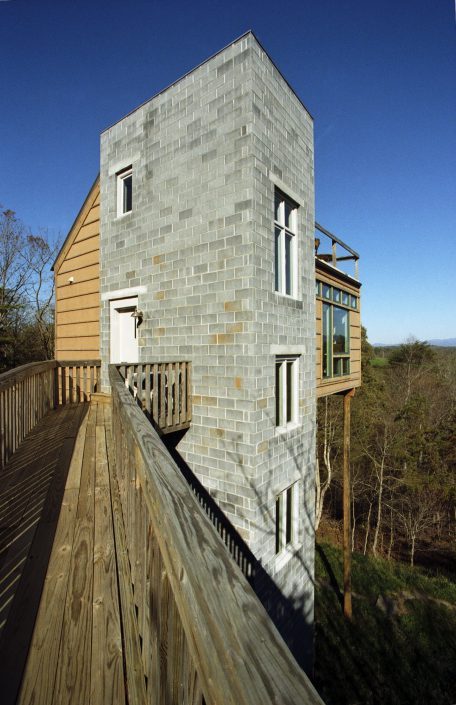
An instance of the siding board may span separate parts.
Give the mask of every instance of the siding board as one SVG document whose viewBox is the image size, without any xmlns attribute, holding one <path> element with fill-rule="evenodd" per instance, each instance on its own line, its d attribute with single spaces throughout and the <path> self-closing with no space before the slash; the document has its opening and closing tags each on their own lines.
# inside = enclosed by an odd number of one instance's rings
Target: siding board
<svg viewBox="0 0 456 705">
<path fill-rule="evenodd" d="M 92 188 L 80 213 L 73 226 L 55 263 L 56 301 L 56 323 L 55 356 L 57 360 L 100 358 L 99 342 L 99 310 L 100 306 L 99 287 L 99 237 L 100 229 L 99 182 L 97 181 Z M 72 276 L 73 283 L 68 282 Z"/>
</svg>

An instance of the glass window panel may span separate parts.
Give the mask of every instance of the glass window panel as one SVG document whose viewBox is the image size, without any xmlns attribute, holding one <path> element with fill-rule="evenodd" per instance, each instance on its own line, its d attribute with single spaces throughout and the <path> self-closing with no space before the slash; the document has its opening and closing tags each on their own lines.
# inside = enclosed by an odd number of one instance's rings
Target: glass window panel
<svg viewBox="0 0 456 705">
<path fill-rule="evenodd" d="M 123 179 L 123 212 L 126 213 L 132 211 L 132 176 L 131 174 Z"/>
<path fill-rule="evenodd" d="M 281 363 L 276 363 L 275 368 L 275 389 L 276 411 L 276 426 L 281 426 L 281 391 L 282 393 L 281 386 Z"/>
<path fill-rule="evenodd" d="M 350 374 L 350 359 L 348 358 L 343 358 L 343 365 L 342 363 L 343 370 L 342 374 L 346 375 Z"/>
<path fill-rule="evenodd" d="M 327 299 L 331 299 L 331 295 L 332 293 L 331 288 L 332 287 L 326 284 L 323 284 L 322 287 L 323 297 Z"/>
<path fill-rule="evenodd" d="M 281 511 L 281 498 L 279 495 L 276 499 L 275 514 L 275 552 L 279 553 L 281 549 L 282 540 L 281 539 L 281 526 L 282 522 Z"/>
<path fill-rule="evenodd" d="M 349 294 L 346 292 L 342 291 L 342 302 L 343 304 L 348 306 L 349 304 Z"/>
<path fill-rule="evenodd" d="M 338 303 L 342 302 L 341 301 L 341 290 L 336 288 L 334 288 L 333 291 L 333 300 Z"/>
<path fill-rule="evenodd" d="M 330 352 L 331 328 L 331 307 L 327 304 L 323 304 L 322 339 L 323 337 L 322 343 L 323 371 L 323 378 L 331 377 L 331 356 Z"/>
<path fill-rule="evenodd" d="M 274 262 L 275 270 L 275 290 L 280 292 L 281 284 L 281 262 L 280 247 L 281 231 L 279 228 L 275 228 L 275 264 Z"/>
<path fill-rule="evenodd" d="M 285 200 L 284 202 L 285 212 L 285 227 L 290 228 L 288 229 L 293 230 L 293 212 L 294 210 L 290 202 L 289 202 Z"/>
<path fill-rule="evenodd" d="M 353 296 L 351 296 L 351 307 L 355 309 L 357 308 L 357 297 Z"/>
<path fill-rule="evenodd" d="M 292 534 L 293 502 L 293 487 L 289 487 L 286 492 L 286 515 L 285 538 L 285 545 L 289 544 L 292 540 Z"/>
<path fill-rule="evenodd" d="M 286 422 L 288 423 L 292 421 L 293 411 L 293 361 L 288 360 L 286 363 Z"/>
<path fill-rule="evenodd" d="M 318 281 L 316 281 L 316 296 L 320 296 L 321 294 L 321 283 Z"/>
<path fill-rule="evenodd" d="M 342 353 L 349 353 L 348 327 L 348 311 L 344 309 L 334 306 L 333 309 L 333 354 Z"/>
<path fill-rule="evenodd" d="M 274 216 L 276 221 L 282 223 L 281 216 L 281 208 L 280 208 L 282 201 L 279 194 L 276 191 L 275 196 L 275 216 Z"/>
<path fill-rule="evenodd" d="M 287 233 L 285 235 L 285 293 L 291 296 L 292 290 L 292 259 L 291 261 L 292 253 L 292 236 Z"/>
</svg>

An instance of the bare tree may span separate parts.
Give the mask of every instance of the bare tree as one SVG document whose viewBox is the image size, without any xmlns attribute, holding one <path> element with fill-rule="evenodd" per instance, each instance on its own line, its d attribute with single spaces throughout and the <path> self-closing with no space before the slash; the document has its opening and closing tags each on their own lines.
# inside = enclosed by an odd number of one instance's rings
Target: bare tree
<svg viewBox="0 0 456 705">
<path fill-rule="evenodd" d="M 437 507 L 436 498 L 429 488 L 419 488 L 413 489 L 408 486 L 403 494 L 396 510 L 399 520 L 410 543 L 410 565 L 414 566 L 414 560 L 417 540 L 422 534 L 427 529 L 434 525 L 436 521 L 436 509 Z"/>
<path fill-rule="evenodd" d="M 11 210 L 4 210 L 0 215 L 0 368 L 8 368 L 32 359 L 36 359 L 36 355 L 49 359 L 53 353 L 53 277 L 50 269 L 58 248 L 57 242 L 52 243 L 46 232 L 38 236 L 30 233 Z"/>
<path fill-rule="evenodd" d="M 322 517 L 325 497 L 331 485 L 333 474 L 333 464 L 338 451 L 337 438 L 337 433 L 340 433 L 341 421 L 341 407 L 339 399 L 333 399 L 327 396 L 318 402 L 319 406 L 318 422 L 319 448 L 321 453 L 317 453 L 316 468 L 316 491 L 315 530 L 318 529 Z M 324 477 L 320 467 L 323 466 L 325 472 Z"/>
</svg>

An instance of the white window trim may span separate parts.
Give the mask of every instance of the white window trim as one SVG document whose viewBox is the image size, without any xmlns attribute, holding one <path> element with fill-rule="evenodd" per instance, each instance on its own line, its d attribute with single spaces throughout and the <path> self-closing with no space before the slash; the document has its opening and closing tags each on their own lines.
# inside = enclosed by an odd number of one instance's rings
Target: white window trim
<svg viewBox="0 0 456 705">
<path fill-rule="evenodd" d="M 137 296 L 141 294 L 147 293 L 147 286 L 141 284 L 140 286 L 108 291 L 101 294 L 101 301 L 108 301 L 112 299 L 119 299 Z"/>
<path fill-rule="evenodd" d="M 299 484 L 300 483 L 296 481 L 277 494 L 275 500 L 279 502 L 279 516 L 281 519 L 281 524 L 279 528 L 279 549 L 275 556 L 275 566 L 278 571 L 290 560 L 299 547 L 298 534 L 299 527 L 298 522 Z M 286 502 L 287 498 L 287 493 L 290 488 L 292 490 L 291 501 L 292 501 L 291 514 L 291 540 L 286 544 L 286 534 L 287 526 L 286 522 L 287 510 Z M 277 542 L 277 526 L 275 526 L 275 539 Z M 274 519 L 277 523 L 277 514 Z"/>
<path fill-rule="evenodd" d="M 298 206 L 287 195 L 277 188 L 274 191 L 274 289 L 276 293 L 287 298 L 298 299 L 297 234 L 298 214 L 297 216 Z M 290 293 L 286 293 L 286 234 L 291 235 L 290 248 L 290 257 L 291 263 L 290 272 L 291 282 Z M 291 219 L 289 227 L 285 226 L 285 200 L 292 206 Z M 276 262 L 275 253 L 275 247 L 276 229 L 280 230 L 279 241 L 279 249 L 278 262 Z M 275 218 L 275 201 L 278 195 L 280 199 L 279 216 L 277 220 Z M 276 269 L 279 266 L 278 275 L 278 289 L 275 285 Z"/>
<path fill-rule="evenodd" d="M 299 364 L 300 356 L 295 354 L 293 355 L 287 354 L 285 355 L 276 355 L 274 364 L 275 364 L 274 374 L 276 377 L 276 367 L 278 363 L 286 363 L 281 365 L 279 373 L 280 377 L 280 385 L 281 397 L 279 400 L 279 423 L 276 422 L 276 432 L 280 433 L 299 427 Z M 291 420 L 283 424 L 287 414 L 287 401 L 288 397 L 287 378 L 287 363 L 292 361 L 291 398 Z M 275 392 L 276 396 L 278 391 L 276 388 Z"/>
<path fill-rule="evenodd" d="M 120 172 L 116 173 L 116 184 L 117 206 L 117 217 L 120 218 L 126 216 L 132 212 L 132 208 L 129 210 L 124 210 L 124 180 L 129 177 L 133 177 L 133 169 L 131 165 Z M 133 197 L 132 202 L 133 204 Z"/>
</svg>

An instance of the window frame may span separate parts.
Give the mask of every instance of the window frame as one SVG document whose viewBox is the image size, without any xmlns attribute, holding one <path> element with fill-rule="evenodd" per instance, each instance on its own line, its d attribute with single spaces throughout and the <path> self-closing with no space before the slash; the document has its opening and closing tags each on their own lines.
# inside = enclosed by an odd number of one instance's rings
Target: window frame
<svg viewBox="0 0 456 705">
<path fill-rule="evenodd" d="M 298 542 L 298 515 L 297 510 L 299 497 L 298 492 L 299 482 L 295 481 L 280 492 L 275 495 L 275 554 L 276 558 L 291 556 L 290 547 L 294 548 Z"/>
<path fill-rule="evenodd" d="M 116 174 L 117 204 L 117 217 L 121 217 L 127 215 L 132 212 L 133 208 L 133 169 L 131 165 Z M 126 194 L 126 181 L 131 178 L 130 207 L 128 209 L 128 203 L 125 202 L 128 200 L 128 194 Z"/>
<path fill-rule="evenodd" d="M 286 429 L 296 425 L 298 421 L 299 378 L 299 355 L 284 354 L 275 356 L 275 405 L 276 409 L 275 418 L 275 425 L 276 429 Z"/>
<path fill-rule="evenodd" d="M 329 283 L 321 279 L 316 279 L 316 297 L 322 301 L 321 330 L 321 370 L 322 380 L 326 381 L 336 378 L 342 378 L 350 376 L 351 372 L 350 329 L 350 317 L 352 311 L 359 312 L 359 296 L 350 291 Z M 347 313 L 346 351 L 342 352 L 334 352 L 334 312 L 335 308 Z M 329 335 L 325 332 L 326 324 L 329 328 Z M 340 367 L 340 371 L 336 371 L 336 365 Z M 327 320 L 325 312 L 330 313 Z M 325 374 L 325 356 L 327 371 Z"/>
<path fill-rule="evenodd" d="M 297 242 L 298 205 L 279 189 L 275 186 L 274 193 L 274 289 L 276 293 L 292 298 L 297 298 L 298 293 Z M 290 207 L 288 225 L 286 221 L 286 205 Z M 287 243 L 289 243 L 289 250 L 287 253 Z"/>
<path fill-rule="evenodd" d="M 322 379 L 326 380 L 341 377 L 350 376 L 350 309 L 339 306 L 327 301 L 322 301 Z M 344 312 L 347 316 L 346 331 L 346 350 L 339 352 L 334 350 L 334 312 L 336 309 Z M 326 342 L 325 339 L 325 311 L 328 311 L 328 321 L 329 331 L 326 335 Z M 336 372 L 336 364 L 340 364 L 342 371 Z M 327 359 L 326 372 L 324 362 L 325 354 Z M 346 371 L 343 370 L 346 365 Z"/>
</svg>

